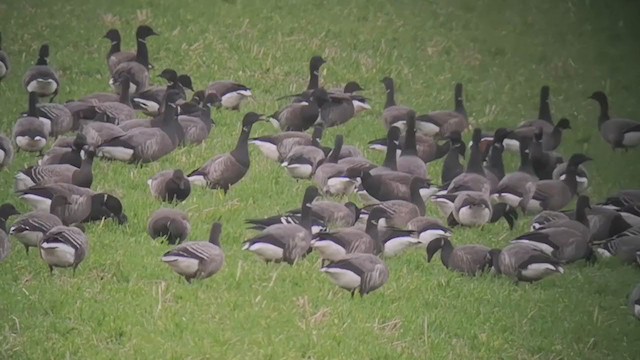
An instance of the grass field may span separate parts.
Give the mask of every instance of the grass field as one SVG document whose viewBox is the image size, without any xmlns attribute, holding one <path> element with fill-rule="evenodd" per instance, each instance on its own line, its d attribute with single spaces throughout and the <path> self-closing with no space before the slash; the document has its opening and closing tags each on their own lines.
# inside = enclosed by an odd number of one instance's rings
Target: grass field
<svg viewBox="0 0 640 360">
<path fill-rule="evenodd" d="M 159 260 L 169 246 L 150 240 L 145 231 L 148 215 L 163 205 L 151 198 L 145 181 L 159 170 L 178 167 L 190 172 L 213 155 L 230 150 L 236 140 L 242 113 L 215 112 L 216 128 L 203 146 L 185 148 L 141 169 L 126 165 L 96 161 L 94 189 L 114 193 L 122 199 L 130 222 L 122 228 L 111 222 L 88 225 L 91 253 L 75 274 L 58 270 L 53 277 L 34 251 L 27 255 L 15 241 L 12 255 L 0 267 L 0 359 L 390 359 L 439 358 L 464 359 L 637 359 L 640 352 L 640 325 L 626 310 L 626 295 L 640 279 L 639 270 L 606 260 L 591 268 L 581 263 L 569 266 L 566 273 L 535 284 L 516 286 L 503 277 L 467 278 L 448 272 L 437 259 L 429 265 L 421 251 L 388 260 L 390 280 L 382 289 L 360 300 L 335 287 L 319 271 L 320 260 L 314 255 L 294 267 L 266 265 L 241 249 L 241 243 L 252 234 L 243 224 L 243 219 L 269 215 L 299 206 L 306 183 L 292 181 L 280 167 L 252 149 L 252 167 L 247 177 L 224 197 L 222 193 L 197 188 L 179 208 L 190 212 L 193 239 L 206 239 L 211 222 L 219 216 L 224 225 L 222 243 L 228 259 L 224 269 L 212 279 L 189 285 Z M 573 122 L 561 149 L 566 155 L 581 150 L 596 160 L 588 165 L 592 182 L 591 195 L 596 200 L 621 188 L 640 188 L 638 152 L 613 153 L 596 132 L 597 105 L 585 99 L 598 88 L 609 93 L 613 114 L 640 119 L 638 103 L 640 72 L 638 6 L 635 2 L 478 0 L 472 1 L 297 1 L 251 0 L 221 1 L 187 0 L 179 2 L 70 0 L 63 2 L 32 0 L 0 4 L 0 30 L 14 66 L 12 74 L 0 84 L 0 131 L 9 133 L 20 111 L 26 110 L 27 98 L 21 84 L 22 74 L 35 60 L 40 43 L 49 42 L 52 50 L 50 61 L 62 77 L 61 102 L 109 88 L 105 57 L 109 42 L 99 38 L 112 26 L 123 32 L 123 49 L 134 49 L 134 27 L 146 22 L 162 35 L 148 40 L 155 75 L 166 66 L 191 75 L 197 89 L 216 79 L 233 79 L 252 87 L 255 99 L 242 109 L 270 114 L 282 105 L 275 98 L 306 87 L 308 57 L 320 53 L 327 61 L 320 81 L 330 88 L 355 79 L 367 89 L 375 110 L 325 134 L 323 143 L 330 146 L 336 134 L 344 134 L 347 142 L 365 148 L 368 140 L 385 135 L 379 120 L 385 98 L 380 79 L 387 74 L 396 78 L 398 101 L 422 112 L 453 108 L 452 87 L 457 80 L 465 84 L 467 109 L 475 127 L 511 126 L 536 115 L 539 87 L 550 84 L 554 119 L 566 116 Z M 502 246 L 529 227 L 526 218 L 511 232 L 503 222 L 480 229 L 456 229 L 453 242 Z M 19 202 L 12 193 L 14 172 L 37 161 L 33 155 L 21 153 L 8 171 L 0 172 L 0 201 Z M 273 133 L 274 129 L 266 122 L 254 126 L 254 135 Z M 380 163 L 383 155 L 367 150 L 366 156 Z M 505 158 L 509 169 L 516 167 L 517 155 Z M 430 168 L 432 178 L 439 179 L 440 163 Z"/>
</svg>

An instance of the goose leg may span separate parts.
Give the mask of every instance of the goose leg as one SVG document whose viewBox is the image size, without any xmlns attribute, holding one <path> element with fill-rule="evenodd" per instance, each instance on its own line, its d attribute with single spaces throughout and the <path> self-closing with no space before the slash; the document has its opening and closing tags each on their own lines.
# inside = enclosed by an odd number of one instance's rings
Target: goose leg
<svg viewBox="0 0 640 360">
<path fill-rule="evenodd" d="M 29 253 L 29 246 L 25 244 L 26 245 L 24 245 L 27 256 Z"/>
<path fill-rule="evenodd" d="M 53 273 L 53 266 L 49 265 L 50 274 L 52 277 Z"/>
<path fill-rule="evenodd" d="M 354 298 L 355 292 L 356 289 L 352 289 L 354 290 L 351 290 L 351 299 L 353 299 Z"/>
</svg>

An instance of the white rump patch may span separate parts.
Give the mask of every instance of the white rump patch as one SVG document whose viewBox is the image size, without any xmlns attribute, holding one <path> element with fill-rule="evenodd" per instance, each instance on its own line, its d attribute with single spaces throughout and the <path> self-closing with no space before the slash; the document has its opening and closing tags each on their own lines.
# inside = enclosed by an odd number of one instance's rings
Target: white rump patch
<svg viewBox="0 0 640 360">
<path fill-rule="evenodd" d="M 104 146 L 97 149 L 97 156 L 116 160 L 126 162 L 131 160 L 135 150 L 122 147 L 114 147 Z"/>
<path fill-rule="evenodd" d="M 634 147 L 640 145 L 640 131 L 636 131 L 632 132 L 624 133 L 622 143 L 625 146 L 630 147 Z"/>
<path fill-rule="evenodd" d="M 387 241 L 384 245 L 384 256 L 389 257 L 400 255 L 408 249 L 417 245 L 419 241 L 418 239 L 408 236 L 399 237 L 393 238 Z"/>
<path fill-rule="evenodd" d="M 168 265 L 177 273 L 184 276 L 189 276 L 193 275 L 198 271 L 199 261 L 195 259 L 187 257 L 173 256 L 163 256 L 161 260 Z"/>
<path fill-rule="evenodd" d="M 28 204 L 35 210 L 40 210 L 44 211 L 49 212 L 50 208 L 51 200 L 47 198 L 31 194 L 25 194 L 18 197 L 24 201 Z"/>
<path fill-rule="evenodd" d="M 288 164 L 287 166 L 286 164 L 286 169 L 290 176 L 294 178 L 301 179 L 309 179 L 312 174 L 313 167 L 311 165 L 305 164 Z"/>
<path fill-rule="evenodd" d="M 311 242 L 311 246 L 319 255 L 323 259 L 331 261 L 336 261 L 342 258 L 346 254 L 346 250 L 339 245 L 334 242 L 330 240 L 321 239 L 317 239 Z"/>
<path fill-rule="evenodd" d="M 276 145 L 269 142 L 257 140 L 252 140 L 248 143 L 256 145 L 261 152 L 269 159 L 274 161 L 278 161 L 279 155 L 279 153 Z M 278 122 L 277 127 L 279 130 L 279 124 Z"/>
<path fill-rule="evenodd" d="M 40 252 L 43 259 L 47 264 L 58 267 L 68 267 L 73 265 L 75 256 L 75 249 L 67 244 L 61 243 L 44 243 L 40 244 Z"/>
<path fill-rule="evenodd" d="M 321 271 L 328 275 L 332 282 L 338 286 L 344 289 L 351 290 L 355 289 L 359 287 L 361 283 L 361 277 L 351 271 L 339 268 L 328 268 L 326 267 L 321 269 Z"/>
<path fill-rule="evenodd" d="M 203 187 L 207 186 L 207 182 L 204 176 L 202 175 L 196 175 L 188 177 L 188 179 L 191 184 L 192 185 L 199 186 L 203 186 Z"/>
<path fill-rule="evenodd" d="M 251 245 L 247 244 L 243 248 L 243 250 L 247 250 L 254 253 L 261 258 L 265 260 L 271 260 L 269 261 L 279 260 L 283 258 L 283 249 L 271 244 L 267 243 L 262 243 L 258 242 Z"/>
</svg>

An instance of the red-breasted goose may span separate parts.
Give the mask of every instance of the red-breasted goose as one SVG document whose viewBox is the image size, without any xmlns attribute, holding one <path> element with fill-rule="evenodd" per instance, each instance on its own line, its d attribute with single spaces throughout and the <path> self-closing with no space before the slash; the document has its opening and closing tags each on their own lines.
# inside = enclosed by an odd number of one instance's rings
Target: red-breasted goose
<svg viewBox="0 0 640 360">
<path fill-rule="evenodd" d="M 319 194 L 318 189 L 314 186 L 309 186 L 305 191 L 301 208 L 301 212 L 302 216 L 300 224 L 278 224 L 267 227 L 259 234 L 245 241 L 242 249 L 251 252 L 268 263 L 273 262 L 279 263 L 283 261 L 291 265 L 305 257 L 311 250 L 310 246 L 312 238 L 311 231 L 311 209 L 310 205 Z"/>
<path fill-rule="evenodd" d="M 205 279 L 214 275 L 220 271 L 224 265 L 224 253 L 220 244 L 220 237 L 222 230 L 222 224 L 217 222 L 212 225 L 210 232 L 208 241 L 191 241 L 185 242 L 168 251 L 162 256 L 161 260 L 172 268 L 178 274 L 184 277 L 189 284 L 195 279 Z"/>
<path fill-rule="evenodd" d="M 557 273 L 563 274 L 564 270 L 560 261 L 547 254 L 536 247 L 526 244 L 516 244 L 507 245 L 504 249 L 493 249 L 489 251 L 490 256 L 492 260 L 492 266 L 496 273 L 509 277 L 517 284 L 520 282 L 527 282 L 532 283 L 543 279 Z"/>
<path fill-rule="evenodd" d="M 122 75 L 127 74 L 130 80 L 129 94 L 139 93 L 147 88 L 149 81 L 149 56 L 146 42 L 148 37 L 158 35 L 152 28 L 146 25 L 142 25 L 137 28 L 136 33 L 137 50 L 135 60 L 124 61 L 120 63 L 114 68 L 109 84 L 118 95 L 122 91 L 120 82 Z"/>
<path fill-rule="evenodd" d="M 455 247 L 448 238 L 443 237 L 434 240 L 429 243 L 426 250 L 427 256 L 427 262 L 430 262 L 434 255 L 439 251 L 442 264 L 449 270 L 459 272 L 469 276 L 474 276 L 479 275 L 489 269 L 492 265 L 491 257 L 489 255 L 490 248 L 483 245 L 472 244 Z"/>
<path fill-rule="evenodd" d="M 79 264 L 84 260 L 88 253 L 89 249 L 89 242 L 87 237 L 81 228 L 73 226 L 58 226 L 51 229 L 42 239 L 39 244 L 40 255 L 43 260 L 48 266 L 51 273 L 53 273 L 53 267 L 64 268 L 72 267 L 74 275 Z"/>
<path fill-rule="evenodd" d="M 216 155 L 201 167 L 188 174 L 188 178 L 192 185 L 205 186 L 211 189 L 221 189 L 226 193 L 230 187 L 238 182 L 245 176 L 249 169 L 250 165 L 250 160 L 248 146 L 248 141 L 251 130 L 254 124 L 262 119 L 262 115 L 251 112 L 244 115 L 242 123 L 242 129 L 235 148 L 229 153 Z"/>
<path fill-rule="evenodd" d="M 152 239 L 165 238 L 169 244 L 174 245 L 183 242 L 189 235 L 191 231 L 191 227 L 188 215 L 184 212 L 178 209 L 162 208 L 155 211 L 150 217 L 147 224 L 147 232 Z"/>
<path fill-rule="evenodd" d="M 609 108 L 608 99 L 605 93 L 601 91 L 595 91 L 589 98 L 598 102 L 600 106 L 600 114 L 598 118 L 598 128 L 601 135 L 604 140 L 611 145 L 612 149 L 622 148 L 626 149 L 640 145 L 640 122 L 633 120 L 621 118 L 612 118 L 609 114 Z"/>
<path fill-rule="evenodd" d="M 329 264 L 321 268 L 320 271 L 328 275 L 332 282 L 341 288 L 350 291 L 352 299 L 357 289 L 361 297 L 381 287 L 387 282 L 389 275 L 389 271 L 385 263 L 377 256 L 370 254 L 350 254 L 340 260 Z"/>
<path fill-rule="evenodd" d="M 10 59 L 8 55 L 2 48 L 2 35 L 0 32 L 0 83 L 9 73 L 11 68 L 11 64 Z"/>
<path fill-rule="evenodd" d="M 180 169 L 176 169 L 174 170 L 165 170 L 158 173 L 147 181 L 152 195 L 159 200 L 169 202 L 181 202 L 187 199 L 191 192 L 191 185 L 188 179 Z"/>
<path fill-rule="evenodd" d="M 30 152 L 38 152 L 41 154 L 48 140 L 49 135 L 49 131 L 46 127 L 46 124 L 38 118 L 37 114 L 36 105 L 38 100 L 36 92 L 29 92 L 29 104 L 27 116 L 19 118 L 14 125 L 12 133 L 12 138 L 19 150 Z"/>
<path fill-rule="evenodd" d="M 52 102 L 59 92 L 60 82 L 56 73 L 48 64 L 48 59 L 50 50 L 48 44 L 43 44 L 40 48 L 38 58 L 34 66 L 30 67 L 23 76 L 23 86 L 29 94 L 33 92 L 39 97 L 49 97 Z"/>
</svg>

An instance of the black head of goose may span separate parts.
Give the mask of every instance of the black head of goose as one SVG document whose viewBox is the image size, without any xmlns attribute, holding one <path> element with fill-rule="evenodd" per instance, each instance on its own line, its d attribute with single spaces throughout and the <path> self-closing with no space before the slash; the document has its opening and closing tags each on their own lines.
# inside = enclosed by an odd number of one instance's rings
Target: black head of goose
<svg viewBox="0 0 640 360">
<path fill-rule="evenodd" d="M 251 130 L 254 124 L 263 119 L 262 115 L 252 112 L 248 112 L 244 117 L 242 123 L 242 128 L 236 146 L 230 153 L 216 155 L 201 167 L 188 174 L 188 178 L 192 185 L 205 186 L 211 189 L 221 189 L 226 193 L 230 187 L 238 182 L 245 176 L 249 169 L 250 165 L 250 160 L 248 146 L 248 142 Z"/>
<path fill-rule="evenodd" d="M 441 263 L 449 270 L 459 272 L 469 276 L 475 276 L 484 272 L 493 265 L 489 254 L 490 248 L 483 245 L 477 245 L 473 244 L 454 247 L 449 238 L 438 238 L 429 243 L 426 250 L 427 256 L 427 262 L 430 262 L 434 255 L 440 250 Z"/>
<path fill-rule="evenodd" d="M 559 210 L 565 207 L 573 198 L 577 193 L 577 183 L 576 176 L 578 167 L 583 163 L 593 159 L 583 154 L 573 154 L 569 160 L 566 172 L 566 177 L 562 180 L 542 180 L 530 187 L 524 197 L 521 206 L 531 212 L 539 212 L 543 210 Z"/>
<path fill-rule="evenodd" d="M 147 232 L 152 239 L 165 238 L 169 244 L 174 245 L 183 242 L 189 235 L 191 231 L 191 227 L 188 215 L 183 211 L 175 209 L 161 208 L 154 212 L 150 217 L 147 226 Z"/>
<path fill-rule="evenodd" d="M 16 209 L 14 205 L 9 203 L 4 204 L 0 205 L 0 242 L 5 242 L 8 232 L 6 227 L 6 223 L 9 217 L 16 215 L 20 215 L 20 212 Z M 0 261 L 2 261 L 1 253 L 0 255 Z M 0 248 L 0 254 L 3 250 Z"/>
<path fill-rule="evenodd" d="M 0 32 L 0 83 L 7 76 L 11 68 L 11 65 L 9 57 L 6 52 L 2 49 L 2 35 Z"/>
<path fill-rule="evenodd" d="M 543 150 L 547 151 L 551 151 L 556 150 L 561 143 L 562 139 L 563 131 L 568 129 L 572 129 L 570 122 L 567 118 L 561 118 L 553 127 L 550 133 L 545 133 L 542 140 Z"/>
<path fill-rule="evenodd" d="M 106 57 L 108 69 L 110 74 L 112 74 L 116 67 L 121 63 L 127 61 L 135 61 L 135 53 L 131 52 L 121 52 L 121 34 L 117 29 L 113 28 L 107 31 L 103 37 L 105 39 L 109 40 L 111 45 L 107 53 Z"/>
<path fill-rule="evenodd" d="M 115 92 L 119 94 L 122 90 L 119 80 L 123 74 L 127 74 L 131 82 L 129 92 L 131 94 L 137 93 L 143 91 L 147 88 L 149 81 L 149 55 L 146 41 L 148 37 L 158 35 L 152 28 L 146 25 L 140 25 L 136 31 L 136 38 L 137 48 L 135 60 L 126 60 L 120 63 L 114 68 L 109 84 Z"/>
<path fill-rule="evenodd" d="M 305 257 L 311 250 L 310 244 L 312 239 L 311 232 L 311 204 L 315 198 L 319 196 L 319 190 L 314 186 L 309 186 L 305 191 L 301 208 L 301 220 L 300 224 L 278 224 L 267 227 L 259 234 L 245 241 L 242 249 L 248 251 L 252 252 L 268 263 L 272 261 L 278 263 L 284 261 L 291 265 Z"/>
<path fill-rule="evenodd" d="M 611 118 L 609 114 L 609 108 L 608 99 L 605 93 L 601 91 L 595 91 L 589 98 L 599 103 L 600 107 L 600 114 L 598 118 L 598 128 L 601 135 L 604 140 L 611 145 L 612 149 L 622 148 L 626 149 L 640 145 L 640 123 L 633 120 L 621 118 Z"/>
<path fill-rule="evenodd" d="M 32 166 L 18 172 L 15 177 L 15 190 L 18 191 L 26 189 L 33 186 L 42 185 L 46 185 L 58 183 L 66 183 L 75 185 L 86 188 L 90 188 L 93 180 L 93 176 L 92 169 L 95 152 L 88 148 L 82 152 L 84 154 L 82 160 L 81 167 L 77 168 L 71 165 L 65 164 L 60 164 L 37 166 Z"/>
<path fill-rule="evenodd" d="M 79 264 L 84 260 L 88 253 L 89 249 L 89 242 L 83 227 L 79 225 L 73 226 L 63 226 L 53 227 L 41 240 L 39 244 L 40 255 L 43 260 L 48 266 L 52 274 L 54 267 L 63 268 L 72 267 L 74 275 Z"/>
<path fill-rule="evenodd" d="M 352 299 L 357 289 L 361 297 L 381 287 L 387 282 L 389 275 L 389 271 L 385 263 L 377 256 L 370 254 L 350 254 L 338 261 L 329 264 L 321 268 L 320 271 L 328 275 L 331 281 L 338 286 L 350 292 Z"/>
<path fill-rule="evenodd" d="M 58 217 L 46 211 L 39 210 L 37 211 L 30 212 L 21 216 L 14 222 L 9 230 L 9 234 L 17 239 L 25 248 L 27 255 L 30 247 L 37 247 L 40 241 L 45 234 L 54 227 L 62 225 L 62 223 Z"/>
<path fill-rule="evenodd" d="M 30 152 L 39 152 L 41 155 L 49 137 L 49 131 L 46 126 L 46 125 L 37 115 L 37 109 L 36 105 L 38 101 L 38 95 L 34 92 L 29 92 L 28 102 L 29 106 L 27 116 L 21 117 L 17 120 L 13 128 L 12 137 L 19 150 Z"/>
<path fill-rule="evenodd" d="M 220 244 L 220 237 L 222 230 L 222 224 L 217 222 L 212 225 L 210 232 L 208 241 L 189 241 L 181 244 L 170 250 L 163 255 L 161 260 L 172 268 L 178 274 L 184 277 L 188 283 L 195 279 L 205 279 L 214 275 L 220 271 L 224 265 L 224 253 Z"/>
<path fill-rule="evenodd" d="M 14 154 L 14 149 L 11 140 L 3 134 L 0 134 L 0 171 L 10 166 L 13 160 Z"/>
<path fill-rule="evenodd" d="M 145 127 L 135 128 L 128 131 L 123 135 L 115 137 L 110 140 L 103 143 L 97 149 L 98 156 L 110 159 L 141 164 L 155 161 L 167 155 L 176 149 L 184 140 L 184 132 L 181 126 L 177 120 L 177 107 L 176 103 L 179 99 L 179 93 L 175 91 L 167 91 L 165 112 L 158 117 L 151 120 L 151 127 L 147 128 Z"/>
<path fill-rule="evenodd" d="M 75 195 L 69 196 L 55 194 L 51 197 L 50 204 L 50 213 L 56 216 L 66 225 L 96 221 L 100 221 L 104 219 L 113 219 L 121 225 L 126 224 L 128 220 L 123 210 L 122 204 L 118 198 L 112 195 L 105 193 L 97 193 L 92 192 L 79 196 Z"/>
<path fill-rule="evenodd" d="M 147 183 L 153 196 L 161 201 L 172 202 L 176 201 L 181 202 L 187 199 L 191 192 L 191 185 L 188 179 L 180 169 L 176 169 L 174 170 L 166 170 L 158 173 L 146 182 Z"/>
<path fill-rule="evenodd" d="M 560 261 L 540 250 L 536 247 L 526 244 L 520 244 L 517 243 L 509 245 L 502 249 L 490 249 L 489 254 L 492 261 L 492 266 L 496 273 L 506 276 L 512 279 L 516 285 L 520 282 L 527 282 L 532 283 L 543 279 L 556 273 L 563 274 L 564 270 Z"/>
<path fill-rule="evenodd" d="M 58 164 L 68 164 L 78 168 L 80 168 L 82 164 L 82 152 L 85 146 L 87 146 L 87 140 L 85 135 L 81 133 L 77 133 L 76 136 L 71 138 L 71 142 L 69 146 L 58 146 L 54 145 L 44 156 L 38 163 L 39 166 Z"/>
<path fill-rule="evenodd" d="M 307 86 L 307 90 L 314 90 L 319 88 L 319 82 L 320 68 L 327 62 L 320 56 L 316 55 L 311 58 L 309 62 L 309 81 Z"/>
<path fill-rule="evenodd" d="M 60 85 L 58 77 L 54 70 L 48 65 L 48 58 L 50 53 L 49 44 L 43 44 L 40 48 L 38 58 L 34 66 L 28 69 L 24 75 L 23 80 L 23 85 L 27 92 L 31 93 L 32 92 L 36 93 L 38 97 L 50 97 L 50 102 L 54 99 L 58 93 Z"/>
</svg>

